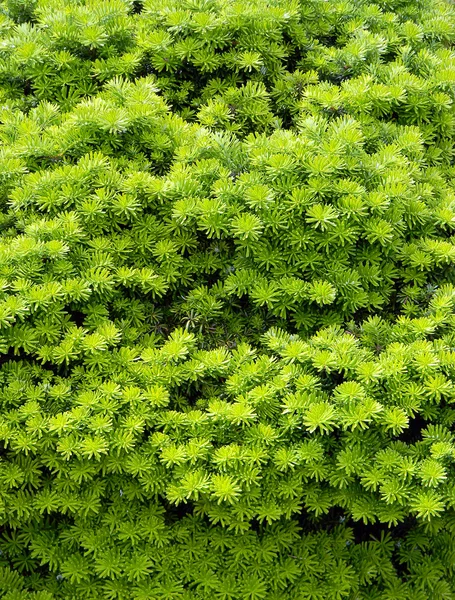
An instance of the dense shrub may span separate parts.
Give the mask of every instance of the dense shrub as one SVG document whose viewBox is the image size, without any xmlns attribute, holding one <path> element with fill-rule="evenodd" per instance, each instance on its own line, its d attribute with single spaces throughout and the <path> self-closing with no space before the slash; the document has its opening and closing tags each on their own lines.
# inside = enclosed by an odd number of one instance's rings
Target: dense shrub
<svg viewBox="0 0 455 600">
<path fill-rule="evenodd" d="M 19 587 L 48 591 L 35 597 L 181 598 L 323 598 L 442 598 L 451 597 L 455 492 L 452 479 L 455 444 L 453 432 L 455 288 L 446 286 L 432 295 L 425 318 L 400 317 L 394 325 L 375 317 L 349 332 L 329 327 L 307 340 L 273 329 L 265 335 L 263 352 L 243 343 L 234 349 L 199 350 L 193 334 L 176 329 L 164 344 L 125 345 L 107 321 L 93 333 L 71 327 L 60 347 L 78 341 L 79 355 L 63 373 L 22 360 L 9 362 L 2 368 L 2 416 L 0 431 L 5 448 L 0 475 L 2 483 L 2 520 L 7 527 L 1 544 L 6 557 L 4 590 Z M 369 526 L 383 524 L 375 540 L 368 540 Z M 320 518 L 327 528 L 349 519 L 351 527 L 339 526 L 326 534 Z"/>
<path fill-rule="evenodd" d="M 226 133 L 211 133 L 170 114 L 147 78 L 133 85 L 114 81 L 96 99 L 86 100 L 64 116 L 45 103 L 26 114 L 12 111 L 3 117 L 5 192 L 10 208 L 3 216 L 3 275 L 23 308 L 30 339 L 24 340 L 26 352 L 36 346 L 43 357 L 49 349 L 32 324 L 42 324 L 39 308 L 60 332 L 63 314 L 48 312 L 49 305 L 65 307 L 83 319 L 97 306 L 112 317 L 132 322 L 145 334 L 153 326 L 165 329 L 182 324 L 201 331 L 206 344 L 213 336 L 206 329 L 216 328 L 218 338 L 229 339 L 247 326 L 252 336 L 275 323 L 303 331 L 381 309 L 393 313 L 405 303 L 404 312 L 414 314 L 427 287 L 441 280 L 452 281 L 455 251 L 452 234 L 455 223 L 454 194 L 450 179 L 443 168 L 428 167 L 420 131 L 415 127 L 391 132 L 389 140 L 373 145 L 358 122 L 349 117 L 307 117 L 296 132 L 282 130 L 237 141 Z M 9 291 L 4 306 L 6 321 L 16 318 L 9 307 L 13 299 Z"/>
<path fill-rule="evenodd" d="M 446 600 L 455 597 L 454 379 L 455 375 L 455 198 L 454 185 L 455 11 L 451 3 L 428 0 L 326 2 L 321 0 L 244 2 L 6 0 L 0 3 L 0 383 L 0 595 L 8 600 L 99 599 L 340 600 Z"/>
</svg>

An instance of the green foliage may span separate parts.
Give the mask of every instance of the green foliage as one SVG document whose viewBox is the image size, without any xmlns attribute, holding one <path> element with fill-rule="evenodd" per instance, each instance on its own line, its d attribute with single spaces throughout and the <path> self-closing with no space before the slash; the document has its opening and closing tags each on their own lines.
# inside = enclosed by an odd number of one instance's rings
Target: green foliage
<svg viewBox="0 0 455 600">
<path fill-rule="evenodd" d="M 255 0 L 247 3 L 222 0 L 2 0 L 0 8 L 0 597 L 9 600 L 344 600 L 449 600 L 455 598 L 455 436 L 455 169 L 455 8 L 445 0 Z"/>
<path fill-rule="evenodd" d="M 392 598 L 396 587 L 405 599 L 420 594 L 443 599 L 453 588 L 452 568 L 455 496 L 453 487 L 455 444 L 453 432 L 455 391 L 455 287 L 446 285 L 432 295 L 424 317 L 398 317 L 394 324 L 375 317 L 345 331 L 333 325 L 306 339 L 273 328 L 264 336 L 262 351 L 242 342 L 235 348 L 198 349 L 195 335 L 178 328 L 162 343 L 126 344 L 116 326 L 100 316 L 96 332 L 68 326 L 66 335 L 44 367 L 20 358 L 6 362 L 0 371 L 2 416 L 0 422 L 3 456 L 0 471 L 1 490 L 2 552 L 6 589 L 35 589 L 38 597 L 148 598 L 273 597 L 329 597 Z M 379 539 L 355 543 L 355 523 L 393 527 Z M 394 527 L 407 523 L 405 536 L 397 539 Z M 173 507 L 188 507 L 190 514 L 176 512 Z M 332 526 L 348 518 L 351 525 Z M 376 336 L 380 335 L 384 347 L 378 349 Z M 406 577 L 395 565 L 405 565 Z"/>
</svg>

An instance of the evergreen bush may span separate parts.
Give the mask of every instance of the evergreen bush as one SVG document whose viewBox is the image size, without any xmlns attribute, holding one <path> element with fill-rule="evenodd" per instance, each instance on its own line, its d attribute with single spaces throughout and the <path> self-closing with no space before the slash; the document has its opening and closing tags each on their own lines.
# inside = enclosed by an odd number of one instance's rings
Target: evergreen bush
<svg viewBox="0 0 455 600">
<path fill-rule="evenodd" d="M 0 597 L 9 600 L 368 600 L 455 600 L 455 235 L 455 52 L 455 7 L 447 0 L 256 0 L 245 2 L 226 0 L 1 0 L 0 13 Z"/>
</svg>

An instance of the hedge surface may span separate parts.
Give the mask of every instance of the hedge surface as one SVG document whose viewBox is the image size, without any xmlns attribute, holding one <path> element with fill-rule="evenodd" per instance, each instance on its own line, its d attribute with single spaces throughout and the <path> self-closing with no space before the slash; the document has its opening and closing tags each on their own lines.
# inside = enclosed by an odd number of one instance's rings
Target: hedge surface
<svg viewBox="0 0 455 600">
<path fill-rule="evenodd" d="M 2 0 L 0 4 L 0 597 L 9 600 L 455 600 L 455 186 L 455 8 L 449 1 L 203 0 Z"/>
</svg>

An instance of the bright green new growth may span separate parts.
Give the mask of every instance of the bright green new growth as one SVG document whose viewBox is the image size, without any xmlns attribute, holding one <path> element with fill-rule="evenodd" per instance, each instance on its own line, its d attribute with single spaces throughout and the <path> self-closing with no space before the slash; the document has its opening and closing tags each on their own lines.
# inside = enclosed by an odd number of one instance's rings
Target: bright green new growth
<svg viewBox="0 0 455 600">
<path fill-rule="evenodd" d="M 9 600 L 455 600 L 455 435 L 455 189 L 453 184 L 455 147 L 455 8 L 446 0 L 257 1 L 2 0 L 0 8 L 0 597 Z"/>
</svg>

